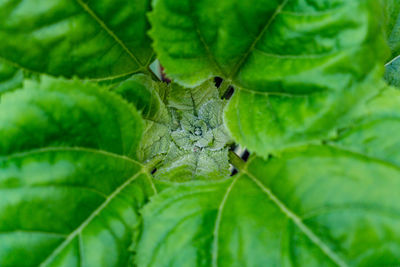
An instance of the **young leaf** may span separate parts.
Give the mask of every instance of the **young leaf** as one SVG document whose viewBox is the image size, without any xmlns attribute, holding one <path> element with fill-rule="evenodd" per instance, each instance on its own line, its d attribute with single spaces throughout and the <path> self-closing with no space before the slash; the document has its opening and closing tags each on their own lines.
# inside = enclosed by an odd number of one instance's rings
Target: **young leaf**
<svg viewBox="0 0 400 267">
<path fill-rule="evenodd" d="M 392 85 L 393 86 L 400 87 L 400 57 L 397 57 L 385 65 L 385 72 L 384 77 L 388 84 Z"/>
<path fill-rule="evenodd" d="M 330 146 L 310 145 L 286 151 L 278 158 L 273 158 L 267 161 L 254 156 L 233 178 L 211 183 L 187 183 L 177 187 L 166 189 L 144 208 L 144 228 L 139 245 L 137 261 L 138 266 L 337 266 L 392 266 L 400 264 L 400 229 L 398 205 L 400 198 L 397 192 L 400 187 L 400 165 L 387 162 L 381 159 Z M 398 135 L 388 137 L 397 139 Z"/>
<path fill-rule="evenodd" d="M 142 122 L 139 114 L 119 96 L 92 84 L 43 77 L 41 82 L 26 82 L 23 89 L 3 95 L 0 109 L 0 266 L 50 266 L 126 266 L 130 257 L 128 249 L 132 241 L 132 237 L 140 222 L 138 210 L 156 190 L 145 167 L 133 159 L 142 135 Z"/>
<path fill-rule="evenodd" d="M 161 180 L 180 181 L 195 179 L 213 179 L 229 177 L 228 149 L 226 144 L 230 142 L 230 137 L 225 128 L 222 118 L 223 109 L 225 105 L 225 101 L 220 100 L 217 88 L 212 81 L 206 81 L 201 85 L 191 89 L 182 87 L 174 83 L 167 86 L 166 84 L 152 81 L 148 76 L 137 75 L 122 83 L 115 91 L 134 104 L 141 111 L 146 123 L 144 135 L 139 152 L 140 159 L 145 162 L 157 157 L 162 158 L 154 177 Z"/>
<path fill-rule="evenodd" d="M 150 63 L 152 56 L 149 39 L 146 34 L 149 28 L 145 13 L 149 11 L 150 5 L 148 0 L 136 0 L 128 2 L 122 0 L 114 1 L 105 0 L 97 1 L 79 0 L 73 1 L 61 0 L 49 1 L 45 0 L 33 1 L 6 0 L 0 4 L 0 56 L 18 65 L 22 68 L 37 72 L 59 76 L 71 77 L 77 74 L 80 78 L 109 79 L 145 70 Z"/>
<path fill-rule="evenodd" d="M 385 0 L 384 5 L 386 8 L 386 10 L 388 18 L 387 23 L 386 34 L 388 39 L 388 43 L 392 53 L 391 58 L 392 59 L 400 55 L 400 5 L 399 1 L 395 0 Z"/>
<path fill-rule="evenodd" d="M 400 54 L 400 2 L 395 0 L 387 0 L 383 3 L 387 10 L 388 19 L 386 31 L 389 46 L 391 50 L 391 56 L 388 63 L 386 65 L 385 76 L 385 80 L 391 85 L 399 87 L 400 85 L 400 62 L 399 58 Z"/>
<path fill-rule="evenodd" d="M 168 94 L 168 88 L 166 84 L 154 81 L 149 77 L 144 75 L 138 74 L 123 82 L 114 91 L 122 96 L 136 107 L 142 114 L 145 124 L 143 138 L 140 144 L 140 148 L 138 152 L 139 159 L 142 161 L 148 161 L 158 154 L 166 154 L 168 151 L 170 141 L 170 135 L 169 124 L 171 119 L 165 103 L 166 94 Z"/>
</svg>

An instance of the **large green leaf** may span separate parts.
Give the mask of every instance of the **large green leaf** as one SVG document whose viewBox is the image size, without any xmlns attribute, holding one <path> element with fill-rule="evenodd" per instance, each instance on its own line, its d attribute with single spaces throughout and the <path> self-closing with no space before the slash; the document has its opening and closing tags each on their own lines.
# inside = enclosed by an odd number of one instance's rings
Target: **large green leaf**
<svg viewBox="0 0 400 267">
<path fill-rule="evenodd" d="M 129 246 L 140 222 L 138 210 L 156 190 L 144 166 L 134 160 L 139 142 L 142 135 L 142 124 L 140 116 L 130 105 L 117 95 L 92 84 L 85 84 L 78 81 L 67 81 L 43 77 L 41 82 L 26 82 L 23 89 L 4 95 L 0 106 L 0 266 L 126 266 L 130 259 Z"/>
<path fill-rule="evenodd" d="M 150 47 L 150 41 L 146 34 L 149 28 L 145 13 L 150 9 L 149 0 L 118 1 L 104 0 L 99 1 L 81 0 L 56 0 L 52 1 L 42 0 L 7 0 L 0 2 L 0 58 L 4 58 L 23 68 L 36 72 L 69 77 L 76 75 L 82 78 L 103 79 L 110 79 L 141 71 L 146 71 L 152 57 L 152 51 Z"/>
<path fill-rule="evenodd" d="M 330 145 L 333 145 L 343 150 L 347 150 L 367 157 L 368 158 L 380 160 L 389 164 L 400 166 L 400 138 L 399 134 L 400 128 L 400 94 L 397 88 L 388 87 L 361 107 L 359 112 L 360 114 L 349 126 L 340 130 L 337 137 L 326 142 Z"/>
<path fill-rule="evenodd" d="M 382 36 L 378 35 L 382 14 L 379 1 L 371 0 L 352 0 L 294 1 L 282 0 L 246 1 L 226 0 L 217 2 L 208 0 L 190 1 L 154 0 L 154 10 L 149 17 L 153 27 L 151 31 L 156 52 L 168 75 L 184 85 L 191 86 L 197 85 L 213 76 L 220 76 L 228 80 L 233 80 L 235 85 L 257 91 L 296 94 L 325 90 L 335 86 L 339 77 L 344 85 L 353 76 L 360 77 L 374 67 L 376 60 L 386 56 L 386 51 Z M 336 81 L 333 86 L 328 86 L 332 81 Z M 338 69 L 339 65 L 345 69 Z"/>
<path fill-rule="evenodd" d="M 375 94 L 381 85 L 375 81 L 380 79 L 388 50 L 385 43 L 382 24 L 384 13 L 380 2 L 375 0 L 295 1 L 227 1 L 188 1 L 159 0 L 154 2 L 154 9 L 150 17 L 153 28 L 150 33 L 154 40 L 154 47 L 168 75 L 176 81 L 189 86 L 194 86 L 213 76 L 219 76 L 235 86 L 236 92 L 228 106 L 225 118 L 229 129 L 236 141 L 263 156 L 285 148 L 303 143 L 317 142 L 334 134 L 335 127 L 345 123 L 356 105 Z"/>
<path fill-rule="evenodd" d="M 383 161 L 329 146 L 309 146 L 285 152 L 281 157 L 265 161 L 259 158 L 253 158 L 237 176 L 219 183 L 190 183 L 164 191 L 158 196 L 144 210 L 144 229 L 138 251 L 138 266 L 345 266 L 397 266 L 400 262 L 400 230 L 399 209 L 400 167 Z"/>
<path fill-rule="evenodd" d="M 301 95 L 286 95 L 262 94 L 241 90 L 235 92 L 227 107 L 225 114 L 225 119 L 234 139 L 256 153 L 265 157 L 271 153 L 279 153 L 282 149 L 309 143 L 320 143 L 322 139 L 326 139 L 335 137 L 339 128 L 344 127 L 351 122 L 354 115 L 365 100 L 378 93 L 385 84 L 376 81 L 381 77 L 373 72 L 364 82 L 352 85 L 336 92 L 318 92 Z"/>
<path fill-rule="evenodd" d="M 392 88 L 387 88 L 361 107 L 358 119 L 349 127 L 340 132 L 338 138 L 320 145 L 301 146 L 286 150 L 279 156 L 267 160 L 254 156 L 246 163 L 240 162 L 236 164 L 240 170 L 238 175 L 220 182 L 206 183 L 187 183 L 177 187 L 166 189 L 144 208 L 144 228 L 140 242 L 138 266 L 355 266 L 396 266 L 400 264 L 400 194 L 400 135 L 400 92 Z"/>
</svg>

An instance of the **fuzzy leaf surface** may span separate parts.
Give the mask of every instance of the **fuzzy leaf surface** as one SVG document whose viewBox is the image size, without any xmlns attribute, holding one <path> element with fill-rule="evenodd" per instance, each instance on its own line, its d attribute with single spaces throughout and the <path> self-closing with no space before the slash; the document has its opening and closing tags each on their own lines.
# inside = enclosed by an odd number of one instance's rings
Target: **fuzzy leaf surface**
<svg viewBox="0 0 400 267">
<path fill-rule="evenodd" d="M 128 2 L 123 0 L 114 1 L 106 0 L 97 1 L 87 0 L 61 0 L 49 1 L 43 0 L 31 1 L 7 0 L 0 2 L 0 58 L 4 58 L 27 70 L 56 76 L 88 78 L 101 80 L 114 78 L 131 73 L 142 71 L 149 65 L 153 53 L 150 45 L 150 41 L 146 34 L 149 28 L 146 15 L 150 8 L 149 0 L 136 0 Z"/>
<path fill-rule="evenodd" d="M 144 210 L 144 230 L 139 246 L 138 266 L 308 266 L 386 266 L 399 264 L 400 248 L 399 243 L 400 235 L 399 212 L 397 204 L 400 200 L 397 192 L 400 187 L 400 166 L 334 147 L 312 145 L 287 151 L 279 157 L 266 161 L 259 158 L 253 158 L 243 171 L 233 178 L 217 183 L 199 184 L 190 183 L 163 191 Z"/>
<path fill-rule="evenodd" d="M 140 159 L 145 162 L 157 157 L 161 157 L 163 161 L 158 165 L 155 177 L 160 180 L 181 181 L 196 179 L 209 179 L 224 178 L 229 176 L 228 149 L 227 144 L 231 139 L 223 123 L 222 113 L 226 102 L 219 99 L 218 91 L 212 81 L 207 81 L 194 88 L 185 88 L 175 83 L 169 85 L 151 80 L 147 75 L 136 75 L 130 79 L 121 83 L 115 91 L 134 104 L 140 110 L 145 121 L 145 129 L 139 152 Z"/>
<path fill-rule="evenodd" d="M 42 77 L 40 82 L 29 81 L 24 83 L 24 88 L 4 95 L 0 105 L 0 265 L 8 267 L 21 266 L 126 266 L 130 259 L 129 248 L 140 221 L 138 209 L 143 206 L 155 191 L 151 178 L 144 167 L 134 159 L 142 133 L 142 122 L 139 113 L 119 96 L 93 84 Z"/>
</svg>

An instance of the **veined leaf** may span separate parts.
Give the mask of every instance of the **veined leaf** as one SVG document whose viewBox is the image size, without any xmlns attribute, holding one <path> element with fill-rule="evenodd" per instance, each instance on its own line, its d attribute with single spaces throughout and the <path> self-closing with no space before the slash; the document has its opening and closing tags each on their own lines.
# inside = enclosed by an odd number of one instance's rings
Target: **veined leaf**
<svg viewBox="0 0 400 267">
<path fill-rule="evenodd" d="M 393 0 L 384 0 L 384 4 L 387 10 L 387 14 L 388 18 L 386 32 L 388 40 L 388 43 L 392 53 L 391 58 L 392 59 L 400 55 L 400 5 L 399 1 Z"/>
<path fill-rule="evenodd" d="M 117 95 L 100 89 L 94 84 L 83 84 L 78 81 L 59 80 L 43 76 L 41 82 L 27 81 L 24 90 L 19 90 L 14 93 L 3 96 L 0 108 L 0 155 L 7 155 L 11 153 L 20 152 L 32 149 L 47 147 L 71 146 L 90 147 L 135 158 L 142 133 L 142 122 L 139 114 Z"/>
<path fill-rule="evenodd" d="M 384 77 L 388 84 L 392 85 L 393 86 L 400 87 L 400 57 L 397 57 L 392 60 L 385 65 L 385 73 Z"/>
<path fill-rule="evenodd" d="M 387 87 L 379 94 L 366 103 L 364 106 L 360 107 L 359 116 L 352 122 L 350 126 L 340 130 L 337 137 L 327 142 L 329 145 L 333 145 L 341 149 L 351 151 L 370 158 L 380 160 L 390 165 L 400 166 L 400 140 L 399 136 L 400 126 L 400 95 L 398 89 Z"/>
<path fill-rule="evenodd" d="M 325 123 L 336 121 L 339 126 L 347 116 L 341 116 L 338 122 L 327 112 L 336 109 L 346 115 L 349 110 L 364 109 L 361 116 L 351 126 L 338 133 L 339 137 L 325 145 L 304 147 L 288 150 L 278 158 L 267 162 L 257 158 L 234 180 L 228 180 L 219 184 L 189 184 L 167 191 L 145 210 L 145 228 L 139 253 L 139 266 L 262 266 L 266 265 L 277 266 L 360 266 L 399 265 L 400 247 L 396 204 L 399 200 L 394 194 L 399 187 L 398 134 L 398 95 L 394 89 L 380 89 L 384 86 L 376 82 L 377 78 L 373 72 L 363 83 L 358 82 L 347 87 L 348 91 L 331 94 L 321 100 L 319 106 L 325 101 L 334 95 L 338 101 L 324 110 L 328 115 Z M 256 106 L 262 106 L 261 96 L 257 95 L 243 110 L 247 111 Z M 255 115 L 262 117 L 264 113 L 256 111 L 242 121 L 248 121 Z M 376 93 L 380 94 L 366 103 L 354 97 L 366 99 Z M 255 124 L 246 128 L 258 132 Z M 292 111 L 288 103 L 286 113 Z M 316 96 L 311 102 L 319 102 Z M 237 106 L 231 110 L 237 111 Z M 265 178 L 269 173 L 271 177 Z"/>
<path fill-rule="evenodd" d="M 359 108 L 367 98 L 376 94 L 385 86 L 383 82 L 375 82 L 380 78 L 376 73 L 372 73 L 363 83 L 351 85 L 346 89 L 335 92 L 316 92 L 311 94 L 297 95 L 261 94 L 242 90 L 237 91 L 230 101 L 225 112 L 225 119 L 234 139 L 256 153 L 265 157 L 271 153 L 278 153 L 283 149 L 309 143 L 320 143 L 320 140 L 332 138 L 337 135 L 337 130 L 352 122 L 352 118 Z"/>
<path fill-rule="evenodd" d="M 144 208 L 144 228 L 139 246 L 137 262 L 139 266 L 341 266 L 394 266 L 400 264 L 400 226 L 398 204 L 400 200 L 398 192 L 400 185 L 400 165 L 391 164 L 374 157 L 370 157 L 331 146 L 312 145 L 287 151 L 277 158 L 266 161 L 254 156 L 235 177 L 220 182 L 208 183 L 187 183 L 175 188 L 166 189 Z"/>
<path fill-rule="evenodd" d="M 233 81 L 235 85 L 256 91 L 289 93 L 294 94 L 326 90 L 346 83 L 353 77 L 360 78 L 374 68 L 377 60 L 384 60 L 386 53 L 383 37 L 376 33 L 381 31 L 378 26 L 383 14 L 378 14 L 381 7 L 378 1 L 348 1 L 344 0 L 302 1 L 275 0 L 255 1 L 220 1 L 216 3 L 210 0 L 190 1 L 154 0 L 154 9 L 149 18 L 153 27 L 151 31 L 156 52 L 168 75 L 184 85 L 193 87 L 215 75 Z M 372 50 L 376 53 L 365 53 Z M 338 82 L 338 78 L 345 81 Z"/>
<path fill-rule="evenodd" d="M 399 58 L 400 54 L 400 2 L 395 0 L 385 0 L 384 4 L 387 10 L 388 19 L 386 31 L 389 46 L 391 50 L 391 56 L 388 63 L 386 65 L 385 76 L 385 80 L 391 85 L 399 87 L 400 85 L 400 62 Z"/>
<path fill-rule="evenodd" d="M 167 154 L 171 140 L 170 139 L 170 133 L 169 124 L 171 120 L 165 101 L 166 101 L 166 94 L 168 94 L 168 86 L 164 83 L 154 81 L 149 77 L 144 75 L 138 74 L 120 84 L 114 91 L 122 96 L 136 107 L 142 114 L 145 124 L 143 138 L 140 144 L 140 148 L 138 152 L 139 159 L 144 162 L 150 160 L 158 154 Z"/>
<path fill-rule="evenodd" d="M 229 104 L 225 115 L 227 127 L 236 141 L 262 156 L 278 152 L 284 148 L 306 143 L 313 143 L 332 136 L 336 130 L 333 121 L 337 122 L 336 128 L 347 121 L 357 103 L 361 103 L 376 93 L 382 85 L 377 82 L 381 77 L 387 53 L 382 26 L 383 13 L 381 3 L 375 0 L 355 1 L 340 0 L 332 1 L 219 1 L 215 3 L 208 0 L 175 2 L 171 0 L 154 1 L 154 9 L 150 18 L 153 28 L 150 35 L 155 39 L 154 46 L 163 65 L 174 80 L 188 86 L 193 86 L 213 76 L 219 76 L 234 85 L 236 92 Z"/>
<path fill-rule="evenodd" d="M 136 0 L 128 2 L 121 0 L 116 1 L 104 0 L 99 1 L 79 0 L 70 1 L 62 0 L 48 1 L 44 0 L 30 1 L 7 0 L 0 2 L 0 58 L 4 58 L 20 66 L 21 68 L 36 72 L 60 76 L 71 77 L 77 74 L 80 78 L 105 79 L 110 79 L 145 70 L 150 63 L 152 56 L 149 39 L 146 34 L 149 27 L 146 17 L 146 12 L 149 11 L 150 5 L 148 0 Z"/>
<path fill-rule="evenodd" d="M 350 127 L 342 130 L 337 138 L 324 144 L 301 146 L 286 150 L 278 157 L 273 157 L 267 160 L 254 156 L 246 163 L 240 162 L 235 165 L 241 170 L 233 177 L 222 181 L 209 183 L 188 183 L 166 189 L 144 208 L 144 229 L 141 237 L 137 261 L 139 266 L 348 266 L 395 266 L 400 264 L 400 212 L 398 208 L 400 183 L 400 137 L 397 133 L 400 129 L 400 94 L 398 90 L 388 87 L 362 106 L 358 112 L 359 116 Z"/>
<path fill-rule="evenodd" d="M 156 190 L 145 167 L 135 160 L 136 152 L 142 133 L 142 124 L 140 116 L 135 109 L 117 95 L 92 84 L 87 84 L 77 81 L 67 81 L 43 77 L 41 82 L 26 82 L 23 89 L 5 94 L 0 105 L 0 266 L 126 266 L 130 259 L 129 246 L 140 222 L 138 211 Z"/>
</svg>

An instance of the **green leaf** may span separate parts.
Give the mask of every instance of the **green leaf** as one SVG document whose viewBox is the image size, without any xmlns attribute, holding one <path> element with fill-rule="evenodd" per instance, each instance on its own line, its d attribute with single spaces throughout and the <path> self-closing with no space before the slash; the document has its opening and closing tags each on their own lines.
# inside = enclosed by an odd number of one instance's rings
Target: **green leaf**
<svg viewBox="0 0 400 267">
<path fill-rule="evenodd" d="M 384 5 L 386 8 L 386 10 L 388 17 L 387 25 L 386 30 L 386 34 L 388 39 L 388 43 L 392 53 L 391 58 L 392 59 L 400 55 L 400 5 L 399 1 L 393 0 L 385 0 Z"/>
<path fill-rule="evenodd" d="M 393 86 L 400 87 L 400 57 L 397 57 L 385 65 L 385 73 L 384 77 L 388 84 Z"/>
<path fill-rule="evenodd" d="M 184 88 L 176 84 L 172 84 L 167 98 L 169 111 L 171 116 L 171 122 L 169 126 L 169 132 L 170 138 L 168 142 L 168 149 L 163 160 L 161 167 L 158 167 L 154 177 L 161 180 L 182 181 L 198 179 L 221 179 L 229 176 L 228 148 L 227 145 L 231 140 L 222 119 L 223 109 L 225 105 L 225 101 L 219 99 L 218 91 L 212 81 L 206 81 L 206 82 L 192 89 Z"/>
<path fill-rule="evenodd" d="M 153 81 L 149 76 L 141 74 L 137 74 L 126 80 L 122 82 L 116 87 L 114 91 L 120 95 L 129 102 L 135 106 L 137 110 L 141 111 L 143 118 L 147 120 L 151 120 L 156 121 L 160 123 L 168 123 L 169 119 L 168 112 L 164 102 L 164 94 L 168 94 L 168 89 L 167 84 Z"/>
<path fill-rule="evenodd" d="M 169 124 L 171 121 L 170 115 L 167 109 L 165 101 L 169 90 L 167 84 L 153 81 L 149 76 L 138 74 L 121 83 L 114 91 L 119 94 L 136 107 L 142 114 L 145 124 L 143 138 L 140 144 L 139 155 L 139 159 L 144 162 L 150 160 L 158 154 L 165 154 L 168 150 L 170 140 L 170 136 Z"/>
<path fill-rule="evenodd" d="M 75 146 L 84 147 L 89 147 L 136 158 L 136 153 L 142 134 L 142 122 L 140 116 L 135 109 L 122 100 L 118 95 L 111 93 L 104 89 L 99 89 L 98 85 L 77 81 L 59 80 L 47 77 L 43 77 L 41 82 L 27 81 L 23 90 L 19 90 L 14 93 L 4 95 L 0 107 L 0 155 L 6 155 L 12 153 L 45 147 Z"/>
<path fill-rule="evenodd" d="M 138 209 L 144 205 L 155 191 L 155 187 L 146 168 L 134 159 L 142 133 L 142 124 L 140 116 L 132 107 L 119 96 L 93 84 L 42 77 L 41 83 L 30 81 L 26 82 L 23 89 L 3 95 L 0 109 L 0 266 L 126 266 L 130 258 L 129 247 L 141 221 Z"/>
<path fill-rule="evenodd" d="M 81 78 L 87 78 L 103 80 L 116 78 L 128 74 L 147 70 L 152 58 L 152 50 L 150 46 L 150 41 L 146 34 L 149 28 L 145 13 L 151 8 L 148 0 L 135 0 L 128 3 L 122 0 L 114 1 L 106 0 L 96 1 L 80 0 L 72 1 L 62 0 L 48 1 L 44 0 L 32 1 L 6 0 L 0 3 L 0 57 L 18 65 L 22 68 L 35 72 L 67 77 L 77 76 Z"/>
<path fill-rule="evenodd" d="M 398 89 L 388 87 L 360 108 L 359 115 L 348 127 L 340 130 L 338 136 L 332 140 L 328 141 L 328 144 L 333 145 L 341 149 L 351 151 L 367 157 L 379 160 L 388 164 L 400 166 L 400 140 L 399 136 L 400 126 L 400 95 Z"/>
<path fill-rule="evenodd" d="M 395 266 L 400 264 L 400 226 L 398 205 L 400 197 L 397 192 L 400 187 L 400 165 L 392 163 L 376 158 L 328 145 L 311 145 L 288 150 L 278 158 L 273 158 L 267 161 L 253 156 L 240 172 L 232 178 L 217 182 L 199 183 L 186 183 L 177 187 L 167 189 L 157 196 L 143 210 L 144 228 L 139 245 L 137 262 L 139 266 L 340 266 Z M 399 140 L 398 135 L 386 137 Z"/>
<path fill-rule="evenodd" d="M 227 106 L 225 113 L 225 120 L 233 138 L 239 143 L 244 145 L 250 150 L 266 158 L 271 152 L 277 154 L 284 149 L 307 143 L 319 143 L 324 139 L 334 138 L 337 134 L 338 129 L 344 127 L 352 122 L 352 118 L 366 99 L 370 98 L 381 90 L 385 85 L 381 82 L 376 81 L 381 77 L 373 72 L 364 82 L 355 84 L 336 92 L 318 92 L 301 95 L 260 94 L 248 91 L 240 90 L 236 92 Z"/>
<path fill-rule="evenodd" d="M 153 2 L 154 8 L 150 16 L 152 27 L 151 34 L 157 54 L 168 75 L 181 84 L 192 87 L 214 76 L 219 76 L 228 80 L 232 80 L 235 85 L 254 91 L 296 94 L 331 89 L 330 82 L 345 78 L 347 82 L 352 76 L 360 77 L 374 68 L 377 60 L 381 61 L 387 56 L 383 37 L 378 34 L 382 16 L 379 12 L 382 8 L 377 0 L 362 0 L 349 1 L 345 0 L 301 1 L 276 0 L 252 1 L 225 0 L 216 2 L 208 0 L 190 1 L 159 0 Z"/>
<path fill-rule="evenodd" d="M 383 72 L 383 64 L 388 53 L 384 38 L 382 23 L 384 13 L 380 2 L 375 0 L 302 1 L 220 1 L 216 3 L 206 0 L 177 2 L 170 0 L 159 0 L 154 2 L 154 8 L 150 18 L 153 28 L 150 33 L 154 40 L 154 47 L 169 76 L 179 83 L 189 86 L 194 86 L 213 76 L 219 76 L 234 85 L 236 91 L 227 108 L 225 119 L 227 126 L 235 140 L 252 151 L 265 157 L 270 153 L 276 153 L 285 148 L 301 144 L 318 142 L 322 139 L 334 136 L 337 128 L 347 123 L 352 111 L 356 106 L 374 95 L 382 86 L 379 81 Z"/>
<path fill-rule="evenodd" d="M 22 85 L 23 80 L 24 76 L 23 71 L 2 60 L 0 60 L 0 95 L 7 91 L 10 91 L 17 88 L 21 87 Z"/>
<path fill-rule="evenodd" d="M 400 92 L 396 89 L 389 87 L 383 89 L 374 97 L 360 107 L 352 124 L 338 133 L 338 137 L 323 144 L 302 146 L 285 150 L 279 157 L 273 157 L 267 160 L 254 156 L 246 163 L 236 164 L 240 171 L 236 176 L 218 182 L 188 183 L 166 189 L 143 209 L 144 227 L 139 246 L 137 262 L 139 266 L 347 266 L 395 266 L 400 264 L 400 226 L 398 205 L 400 198 L 397 191 L 400 186 L 400 135 Z"/>
<path fill-rule="evenodd" d="M 399 87 L 400 85 L 400 63 L 399 59 L 400 53 L 400 2 L 395 0 L 385 0 L 383 4 L 386 8 L 388 19 L 387 23 L 386 32 L 387 37 L 389 46 L 391 50 L 391 57 L 389 58 L 389 62 L 385 65 L 386 69 L 385 72 L 385 80 L 391 85 Z"/>
</svg>

